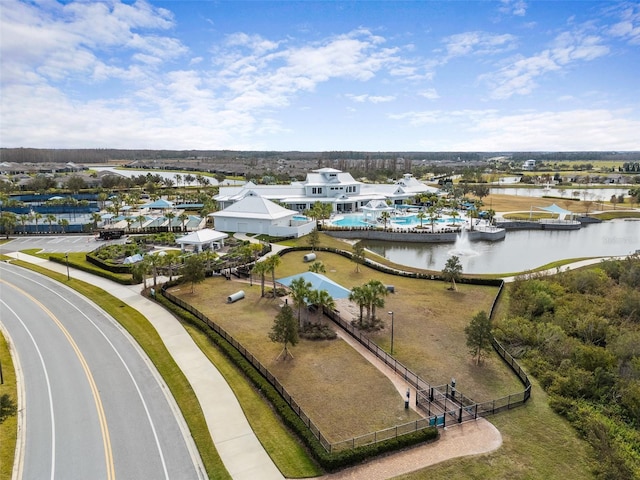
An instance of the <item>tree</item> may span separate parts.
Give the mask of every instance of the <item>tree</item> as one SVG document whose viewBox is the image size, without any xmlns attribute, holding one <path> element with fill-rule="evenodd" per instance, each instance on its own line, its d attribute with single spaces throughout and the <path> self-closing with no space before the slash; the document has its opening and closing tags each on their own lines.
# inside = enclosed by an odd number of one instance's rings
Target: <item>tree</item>
<svg viewBox="0 0 640 480">
<path fill-rule="evenodd" d="M 427 216 L 425 212 L 421 210 L 416 216 L 419 221 L 420 219 L 420 227 L 418 228 L 422 229 L 423 227 L 423 221 Z"/>
<path fill-rule="evenodd" d="M 69 221 L 66 219 L 60 219 L 59 221 L 58 219 L 58 223 L 61 227 L 62 231 L 62 233 L 66 233 L 66 230 L 69 225 Z"/>
<path fill-rule="evenodd" d="M 451 282 L 451 289 L 456 291 L 456 281 L 460 280 L 462 272 L 462 266 L 459 257 L 454 255 L 448 259 L 442 272 L 443 279 L 446 281 Z"/>
<path fill-rule="evenodd" d="M 256 262 L 252 270 L 252 274 L 253 273 L 260 276 L 261 282 L 261 297 L 265 297 L 265 274 L 269 271 L 269 267 L 268 263 L 265 259 L 264 261 Z"/>
<path fill-rule="evenodd" d="M 317 261 L 310 265 L 309 270 L 310 272 L 319 273 L 326 273 L 326 269 L 323 263 L 319 261 Z"/>
<path fill-rule="evenodd" d="M 144 222 L 146 221 L 146 217 L 144 215 L 140 215 L 135 218 L 139 223 L 140 227 L 140 230 L 142 230 Z"/>
<path fill-rule="evenodd" d="M 66 185 L 66 187 L 74 193 L 78 193 L 81 190 L 87 188 L 86 182 L 83 178 L 77 175 L 73 175 L 68 178 Z"/>
<path fill-rule="evenodd" d="M 38 228 L 38 222 L 43 216 L 42 214 L 38 212 L 34 212 L 31 216 L 35 222 L 35 232 L 38 233 L 39 233 Z"/>
<path fill-rule="evenodd" d="M 272 274 L 273 290 L 273 297 L 276 298 L 276 287 L 275 272 L 276 268 L 280 265 L 281 259 L 279 255 L 272 255 L 265 260 L 268 266 L 268 270 L 266 270 Z"/>
<path fill-rule="evenodd" d="M 182 278 L 184 282 L 191 282 L 191 293 L 194 293 L 194 287 L 196 283 L 201 283 L 205 278 L 205 269 L 204 264 L 199 256 L 200 255 L 191 255 L 187 257 L 181 270 Z"/>
<path fill-rule="evenodd" d="M 436 206 L 430 206 L 427 211 L 432 230 L 432 233 L 434 233 L 434 228 L 436 221 L 438 217 L 438 210 Z"/>
<path fill-rule="evenodd" d="M 186 232 L 185 224 L 189 217 L 185 212 L 183 212 L 178 216 L 178 219 L 181 223 L 183 233 L 184 232 Z"/>
<path fill-rule="evenodd" d="M 316 316 L 321 317 L 323 308 L 331 309 L 331 310 L 335 309 L 335 301 L 331 295 L 329 294 L 327 290 L 311 290 L 309 295 L 309 299 L 310 303 L 316 307 L 318 312 Z"/>
<path fill-rule="evenodd" d="M 387 228 L 387 224 L 390 220 L 391 216 L 389 212 L 387 211 L 383 211 L 380 215 L 380 220 L 382 220 L 385 229 Z"/>
<path fill-rule="evenodd" d="M 286 360 L 287 356 L 293 357 L 288 349 L 288 345 L 295 346 L 298 342 L 298 326 L 290 306 L 286 303 L 285 303 L 276 317 L 275 317 L 273 326 L 269 333 L 269 337 L 272 342 L 283 344 L 283 351 L 278 355 L 278 359 L 284 352 L 284 359 Z"/>
<path fill-rule="evenodd" d="M 0 227 L 4 232 L 7 240 L 9 237 L 13 232 L 17 223 L 15 214 L 8 212 L 0 212 Z"/>
<path fill-rule="evenodd" d="M 292 281 L 289 287 L 294 305 L 298 310 L 298 321 L 301 327 L 302 325 L 302 320 L 301 315 L 302 307 L 306 305 L 308 299 L 311 291 L 312 284 L 304 279 L 302 276 L 300 276 Z"/>
<path fill-rule="evenodd" d="M 45 218 L 49 225 L 49 233 L 52 233 L 52 225 L 57 219 L 57 217 L 53 214 L 47 214 Z"/>
<path fill-rule="evenodd" d="M 313 252 L 317 248 L 320 242 L 319 231 L 315 227 L 309 234 L 307 241 Z"/>
<path fill-rule="evenodd" d="M 466 343 L 470 350 L 469 351 L 476 360 L 476 365 L 479 365 L 482 357 L 489 352 L 492 346 L 492 321 L 487 315 L 485 311 L 481 311 L 474 316 L 469 324 L 465 328 L 465 333 L 467 338 Z"/>
<path fill-rule="evenodd" d="M 365 264 L 365 249 L 364 245 L 361 241 L 357 241 L 353 246 L 353 250 L 352 259 L 356 265 L 356 270 L 355 268 L 356 273 L 359 273 L 359 268 L 360 264 Z"/>
<path fill-rule="evenodd" d="M 363 321 L 363 313 L 364 307 L 367 302 L 366 295 L 363 286 L 357 286 L 352 288 L 348 298 L 348 300 L 357 304 L 359 308 L 359 326 L 362 327 Z"/>
<path fill-rule="evenodd" d="M 176 216 L 176 214 L 172 212 L 167 212 L 165 215 L 165 216 L 168 220 L 168 231 L 171 232 L 172 232 L 172 221 Z"/>
<path fill-rule="evenodd" d="M 368 293 L 367 297 L 369 302 L 369 310 L 371 314 L 370 321 L 376 321 L 376 308 L 379 307 L 381 308 L 385 306 L 384 298 L 388 293 L 386 286 L 378 280 L 371 280 L 365 284 L 365 288 L 367 289 Z"/>
</svg>

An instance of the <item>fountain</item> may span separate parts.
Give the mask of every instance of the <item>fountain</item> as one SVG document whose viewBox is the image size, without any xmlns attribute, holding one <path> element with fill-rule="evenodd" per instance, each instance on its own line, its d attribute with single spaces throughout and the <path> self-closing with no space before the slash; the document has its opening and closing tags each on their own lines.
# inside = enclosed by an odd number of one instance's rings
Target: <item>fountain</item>
<svg viewBox="0 0 640 480">
<path fill-rule="evenodd" d="M 472 248 L 467 232 L 466 228 L 462 228 L 460 234 L 458 235 L 453 249 L 448 251 L 448 254 L 452 256 L 477 256 L 479 253 Z"/>
</svg>

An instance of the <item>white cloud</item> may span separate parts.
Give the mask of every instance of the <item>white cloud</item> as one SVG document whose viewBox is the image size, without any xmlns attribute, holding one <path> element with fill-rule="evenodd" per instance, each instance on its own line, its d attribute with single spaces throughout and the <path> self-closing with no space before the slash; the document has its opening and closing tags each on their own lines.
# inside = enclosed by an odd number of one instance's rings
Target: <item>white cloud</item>
<svg viewBox="0 0 640 480">
<path fill-rule="evenodd" d="M 429 100 L 434 100 L 440 98 L 439 94 L 437 92 L 434 88 L 431 88 L 418 92 L 418 95 L 425 98 Z"/>
<path fill-rule="evenodd" d="M 499 8 L 500 12 L 517 16 L 524 16 L 528 7 L 527 3 L 523 0 L 501 0 L 501 4 L 502 4 Z"/>
<path fill-rule="evenodd" d="M 609 30 L 609 34 L 615 37 L 618 37 L 627 41 L 633 45 L 640 45 L 640 5 L 636 4 L 623 4 L 620 13 L 619 12 L 620 21 L 612 25 Z"/>
<path fill-rule="evenodd" d="M 468 135 L 469 140 L 452 145 L 452 149 L 489 151 L 528 150 L 534 151 L 543 150 L 575 151 L 588 150 L 640 150 L 640 140 L 635 132 L 640 131 L 640 120 L 632 118 L 629 111 L 585 110 L 571 110 L 558 112 L 547 111 L 508 115 L 489 114 L 476 120 Z"/>
<path fill-rule="evenodd" d="M 355 102 L 360 103 L 368 102 L 376 104 L 379 103 L 384 103 L 393 101 L 397 98 L 394 96 L 378 96 L 365 94 L 361 95 L 346 94 L 345 96 Z"/>
<path fill-rule="evenodd" d="M 528 57 L 518 55 L 511 60 L 508 65 L 502 67 L 498 71 L 480 76 L 480 80 L 487 82 L 491 89 L 491 97 L 495 99 L 505 99 L 517 94 L 524 95 L 531 93 L 537 86 L 536 79 L 551 72 L 557 71 L 581 61 L 589 61 L 609 53 L 609 48 L 601 43 L 603 39 L 594 35 L 587 35 L 580 32 L 564 32 L 556 37 L 551 47 Z"/>
<path fill-rule="evenodd" d="M 445 61 L 455 57 L 471 55 L 484 55 L 500 53 L 511 50 L 515 47 L 516 37 L 510 34 L 494 34 L 478 31 L 472 31 L 449 36 L 443 39 L 446 51 L 446 57 Z"/>
</svg>

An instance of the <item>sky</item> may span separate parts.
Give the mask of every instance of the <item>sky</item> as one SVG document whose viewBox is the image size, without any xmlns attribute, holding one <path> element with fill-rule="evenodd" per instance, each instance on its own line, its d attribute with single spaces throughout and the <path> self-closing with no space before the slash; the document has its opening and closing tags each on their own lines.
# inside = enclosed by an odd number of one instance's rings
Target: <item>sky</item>
<svg viewBox="0 0 640 480">
<path fill-rule="evenodd" d="M 527 0 L 435 1 L 118 1 L 0 0 L 0 147 L 324 151 L 640 151 L 640 2 Z"/>
</svg>

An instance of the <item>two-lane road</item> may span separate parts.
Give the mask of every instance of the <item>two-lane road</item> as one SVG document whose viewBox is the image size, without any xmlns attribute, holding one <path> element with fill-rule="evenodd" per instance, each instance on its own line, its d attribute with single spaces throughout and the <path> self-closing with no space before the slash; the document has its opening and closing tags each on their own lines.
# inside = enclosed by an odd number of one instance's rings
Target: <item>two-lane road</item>
<svg viewBox="0 0 640 480">
<path fill-rule="evenodd" d="M 21 432 L 19 440 L 17 465 L 21 479 L 193 479 L 206 478 L 199 457 L 182 418 L 159 375 L 146 356 L 114 320 L 93 304 L 66 287 L 37 274 L 6 264 L 0 264 L 0 318 L 14 345 L 21 383 Z"/>
</svg>

